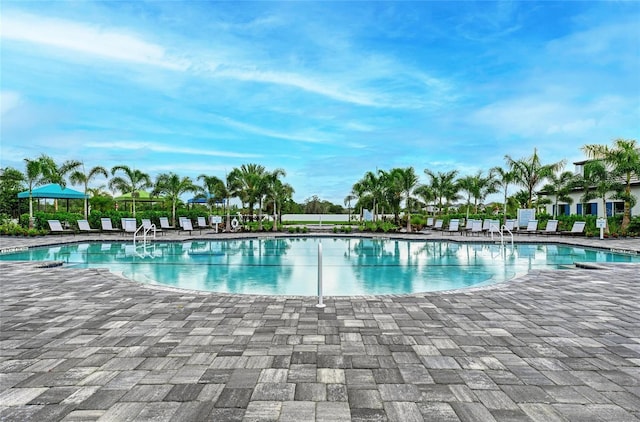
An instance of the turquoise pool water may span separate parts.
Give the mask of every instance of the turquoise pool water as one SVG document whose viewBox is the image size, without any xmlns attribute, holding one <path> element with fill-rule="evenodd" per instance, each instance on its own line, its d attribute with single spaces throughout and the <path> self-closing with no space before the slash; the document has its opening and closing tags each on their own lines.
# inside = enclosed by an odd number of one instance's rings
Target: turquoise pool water
<svg viewBox="0 0 640 422">
<path fill-rule="evenodd" d="M 46 260 L 63 261 L 70 267 L 91 268 L 102 267 L 136 281 L 189 289 L 221 292 L 284 295 L 316 295 L 317 289 L 318 242 L 322 242 L 324 295 L 399 294 L 456 289 L 502 282 L 535 269 L 562 268 L 577 262 L 640 262 L 640 256 L 611 253 L 599 250 L 557 245 L 528 244 L 502 245 L 479 243 L 475 244 L 438 241 L 411 241 L 388 239 L 312 238 L 280 238 L 154 243 L 144 248 L 141 244 L 134 248 L 131 242 L 96 243 L 83 243 L 33 249 L 0 255 L 0 260 Z"/>
</svg>

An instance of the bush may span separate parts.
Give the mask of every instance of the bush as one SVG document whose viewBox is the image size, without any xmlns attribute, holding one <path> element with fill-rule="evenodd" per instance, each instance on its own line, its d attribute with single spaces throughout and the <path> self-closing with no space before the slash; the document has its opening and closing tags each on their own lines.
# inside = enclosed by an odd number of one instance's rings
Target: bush
<svg viewBox="0 0 640 422">
<path fill-rule="evenodd" d="M 34 215 L 34 228 L 41 230 L 49 230 L 49 226 L 46 220 L 58 220 L 61 222 L 66 222 L 73 227 L 77 227 L 77 220 L 84 218 L 83 214 L 62 212 L 53 213 L 35 212 Z M 25 229 L 29 227 L 29 214 L 22 214 L 19 221 L 21 226 Z"/>
<path fill-rule="evenodd" d="M 390 231 L 395 231 L 399 228 L 393 223 L 388 221 L 378 221 L 374 222 L 365 222 L 359 226 L 361 231 L 378 232 L 382 232 L 386 233 Z"/>
</svg>

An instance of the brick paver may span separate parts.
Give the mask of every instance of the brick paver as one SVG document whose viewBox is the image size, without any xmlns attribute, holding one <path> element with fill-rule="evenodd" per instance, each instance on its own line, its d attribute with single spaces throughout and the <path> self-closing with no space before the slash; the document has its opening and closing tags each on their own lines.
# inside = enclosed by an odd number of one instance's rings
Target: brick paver
<svg viewBox="0 0 640 422">
<path fill-rule="evenodd" d="M 42 268 L 33 263 L 0 262 L 1 281 L 0 372 L 0 421 L 123 421 L 127 420 L 294 421 L 585 421 L 640 421 L 640 265 L 611 263 L 598 270 L 537 271 L 507 283 L 479 289 L 405 295 L 324 298 L 327 308 L 317 309 L 314 297 L 294 297 L 214 294 L 144 286 L 105 271 L 92 269 Z M 2 248 L 60 241 L 48 237 L 34 240 L 2 238 Z M 637 239 L 606 244 L 619 249 L 640 250 Z M 589 239 L 576 239 L 579 244 L 598 243 Z M 62 241 L 79 241 L 88 237 L 76 236 Z"/>
</svg>

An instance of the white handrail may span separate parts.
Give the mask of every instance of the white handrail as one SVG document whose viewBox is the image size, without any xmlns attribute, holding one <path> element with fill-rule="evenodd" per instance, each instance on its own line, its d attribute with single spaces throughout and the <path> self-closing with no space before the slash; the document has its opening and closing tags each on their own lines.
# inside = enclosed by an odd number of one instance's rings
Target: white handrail
<svg viewBox="0 0 640 422">
<path fill-rule="evenodd" d="M 138 234 L 138 233 L 142 228 L 143 232 L 143 242 L 146 243 L 146 237 L 144 231 L 144 227 L 142 224 L 141 226 L 137 228 L 133 235 L 133 244 L 135 247 Z"/>
<path fill-rule="evenodd" d="M 143 246 L 147 247 L 146 246 L 147 242 L 147 235 L 152 229 L 153 231 L 153 239 L 157 238 L 156 237 L 156 228 L 155 224 L 151 224 L 148 228 L 145 228 L 143 224 L 135 230 L 133 237 L 133 244 L 135 247 L 138 234 L 138 232 L 142 230 L 143 242 Z"/>
<path fill-rule="evenodd" d="M 146 240 L 146 234 L 153 230 L 153 239 L 157 238 L 156 237 L 156 226 L 155 224 L 151 224 L 147 229 L 146 228 L 144 233 L 145 235 L 145 242 Z"/>
<path fill-rule="evenodd" d="M 502 236 L 502 232 L 505 230 L 510 234 L 511 240 L 511 244 L 513 247 L 514 243 L 514 238 L 513 234 L 509 228 L 508 228 L 504 225 L 503 224 L 501 230 L 501 234 Z"/>
</svg>

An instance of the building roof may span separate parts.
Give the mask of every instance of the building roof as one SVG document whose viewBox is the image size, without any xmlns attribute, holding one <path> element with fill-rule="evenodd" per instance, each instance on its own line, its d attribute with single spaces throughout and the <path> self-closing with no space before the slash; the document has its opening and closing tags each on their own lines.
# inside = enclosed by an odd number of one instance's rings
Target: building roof
<svg viewBox="0 0 640 422">
<path fill-rule="evenodd" d="M 63 199 L 84 199 L 89 197 L 81 192 L 68 188 L 63 188 L 58 184 L 49 184 L 33 189 L 31 195 L 34 198 Z M 17 198 L 29 198 L 29 191 L 25 191 L 17 194 Z"/>
<path fill-rule="evenodd" d="M 140 190 L 136 191 L 135 202 L 160 202 L 165 199 L 161 197 L 154 197 L 147 191 Z M 122 195 L 115 198 L 114 197 L 114 201 L 127 202 L 132 202 L 133 200 L 132 195 L 132 191 L 127 193 Z"/>
</svg>

